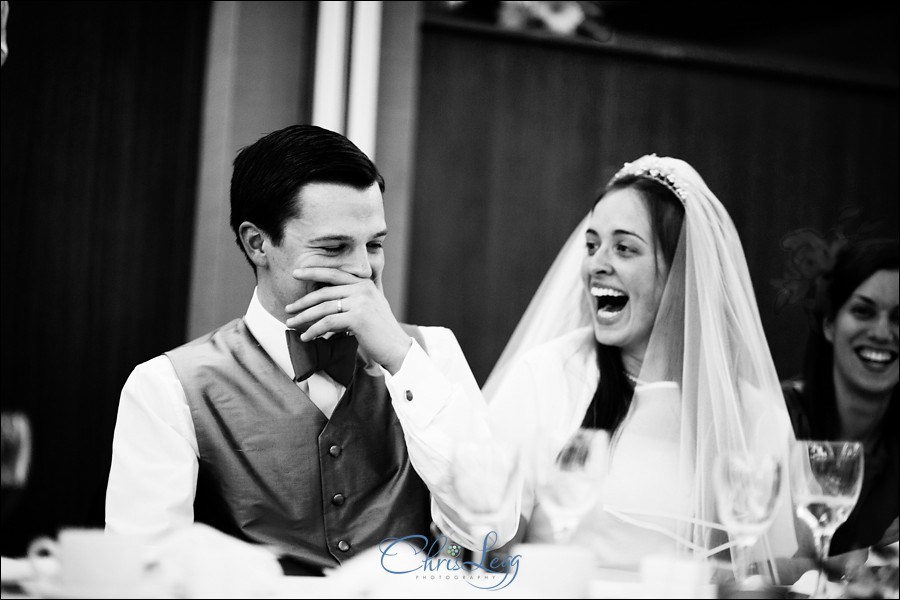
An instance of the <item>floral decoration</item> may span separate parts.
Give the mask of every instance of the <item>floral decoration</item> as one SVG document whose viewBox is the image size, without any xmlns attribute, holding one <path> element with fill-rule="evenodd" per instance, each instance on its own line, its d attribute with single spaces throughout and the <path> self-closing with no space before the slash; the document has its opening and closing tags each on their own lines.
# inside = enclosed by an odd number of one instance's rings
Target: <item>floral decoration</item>
<svg viewBox="0 0 900 600">
<path fill-rule="evenodd" d="M 787 234 L 781 240 L 781 247 L 787 254 L 784 276 L 780 278 L 772 279 L 771 283 L 778 291 L 775 303 L 775 309 L 778 313 L 786 306 L 794 304 L 800 305 L 811 316 L 816 304 L 819 285 L 823 277 L 831 271 L 837 252 L 848 242 L 865 236 L 875 229 L 874 225 L 865 223 L 852 228 L 853 223 L 860 218 L 860 210 L 855 208 L 847 208 L 840 214 L 837 226 L 825 235 L 814 229 L 805 227 Z"/>
<path fill-rule="evenodd" d="M 604 42 L 612 38 L 612 30 L 604 21 L 601 2 L 562 0 L 558 1 L 546 0 L 507 0 L 496 2 L 481 0 L 451 0 L 441 3 L 451 11 L 463 17 L 485 20 L 505 29 L 518 30 L 538 30 L 562 36 L 581 36 Z"/>
</svg>

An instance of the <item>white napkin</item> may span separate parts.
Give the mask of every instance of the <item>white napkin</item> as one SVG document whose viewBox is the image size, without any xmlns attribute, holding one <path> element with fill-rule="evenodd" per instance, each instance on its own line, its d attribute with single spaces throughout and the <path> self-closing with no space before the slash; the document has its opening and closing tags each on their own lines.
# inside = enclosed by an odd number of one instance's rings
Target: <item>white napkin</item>
<svg viewBox="0 0 900 600">
<path fill-rule="evenodd" d="M 271 596 L 283 574 L 274 552 L 265 547 L 250 544 L 227 535 L 207 525 L 195 523 L 189 527 L 175 530 L 147 548 L 149 562 L 154 565 L 154 575 L 158 584 L 176 597 L 199 598 L 246 598 Z"/>
</svg>

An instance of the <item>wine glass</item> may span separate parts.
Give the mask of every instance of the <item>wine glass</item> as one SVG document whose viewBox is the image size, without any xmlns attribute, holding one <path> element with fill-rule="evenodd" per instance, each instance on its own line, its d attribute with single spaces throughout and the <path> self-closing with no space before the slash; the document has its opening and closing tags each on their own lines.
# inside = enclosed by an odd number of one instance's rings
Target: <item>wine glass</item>
<svg viewBox="0 0 900 600">
<path fill-rule="evenodd" d="M 746 586 L 751 564 L 750 553 L 757 540 L 772 524 L 780 501 L 783 475 L 783 461 L 777 456 L 769 454 L 756 454 L 744 452 L 718 454 L 714 462 L 713 485 L 718 514 L 735 544 L 733 566 L 736 585 L 740 588 Z"/>
<path fill-rule="evenodd" d="M 607 461 L 609 438 L 608 432 L 604 430 L 585 428 L 579 428 L 567 441 L 551 466 L 547 477 L 540 489 L 539 501 L 543 510 L 548 514 L 554 543 L 565 543 L 570 540 L 582 518 L 595 506 L 600 497 L 602 482 L 607 470 Z"/>
<path fill-rule="evenodd" d="M 3 411 L 0 415 L 0 460 L 0 478 L 2 480 L 2 511 L 0 517 L 5 528 L 8 519 L 14 512 L 23 496 L 24 490 L 28 481 L 32 454 L 32 428 L 28 417 L 23 413 L 15 411 L 11 412 Z"/>
<path fill-rule="evenodd" d="M 841 441 L 796 441 L 792 447 L 790 476 L 796 515 L 811 528 L 814 539 L 818 565 L 818 576 L 815 591 L 811 597 L 824 597 L 826 584 L 825 563 L 828 556 L 832 537 L 839 526 L 846 520 L 856 504 L 861 490 L 864 461 L 863 447 L 859 442 Z"/>
</svg>

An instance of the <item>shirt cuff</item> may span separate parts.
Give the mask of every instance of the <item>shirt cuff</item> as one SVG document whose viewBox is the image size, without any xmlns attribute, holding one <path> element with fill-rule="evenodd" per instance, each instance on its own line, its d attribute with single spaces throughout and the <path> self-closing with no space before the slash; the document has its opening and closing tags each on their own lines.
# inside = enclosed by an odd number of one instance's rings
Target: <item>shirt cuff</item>
<svg viewBox="0 0 900 600">
<path fill-rule="evenodd" d="M 426 427 L 449 402 L 452 394 L 452 385 L 414 338 L 400 369 L 393 375 L 380 366 L 395 410 L 402 421 L 408 420 L 418 428 Z"/>
</svg>

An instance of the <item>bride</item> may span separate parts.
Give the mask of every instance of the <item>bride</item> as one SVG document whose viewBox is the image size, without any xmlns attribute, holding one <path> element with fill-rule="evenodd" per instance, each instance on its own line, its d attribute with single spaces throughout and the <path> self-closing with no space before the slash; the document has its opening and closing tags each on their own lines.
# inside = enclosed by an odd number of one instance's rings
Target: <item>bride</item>
<svg viewBox="0 0 900 600">
<path fill-rule="evenodd" d="M 706 558 L 733 547 L 716 516 L 711 480 L 713 457 L 729 451 L 785 454 L 792 433 L 778 379 L 764 335 L 740 241 L 726 210 L 691 166 L 678 159 L 648 155 L 624 166 L 614 177 L 558 255 L 484 387 L 497 438 L 517 451 L 525 484 L 519 506 L 525 542 L 558 541 L 549 499 L 555 494 L 552 464 L 569 439 L 582 427 L 609 431 L 608 466 L 598 501 L 578 527 L 570 543 L 590 546 L 602 567 L 637 568 L 644 557 L 662 552 Z M 782 498 L 780 514 L 755 552 L 767 560 L 793 555 L 796 545 L 789 500 Z"/>
</svg>

